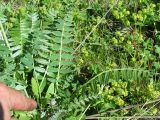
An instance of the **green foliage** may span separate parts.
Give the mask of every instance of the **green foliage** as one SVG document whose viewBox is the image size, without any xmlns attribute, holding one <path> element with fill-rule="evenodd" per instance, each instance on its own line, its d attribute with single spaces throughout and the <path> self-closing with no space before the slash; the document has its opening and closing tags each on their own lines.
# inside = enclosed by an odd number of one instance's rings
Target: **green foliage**
<svg viewBox="0 0 160 120">
<path fill-rule="evenodd" d="M 160 3 L 155 0 L 141 0 L 137 1 L 111 0 L 107 1 L 103 0 L 82 1 L 82 0 L 24 0 L 20 1 L 16 0 L 3 1 L 0 7 L 0 82 L 3 82 L 16 89 L 23 91 L 27 96 L 36 100 L 38 104 L 38 108 L 34 111 L 28 112 L 13 112 L 13 115 L 21 120 L 37 120 L 41 119 L 58 120 L 82 120 L 88 117 L 97 117 L 97 115 L 112 117 L 118 116 L 153 115 L 157 115 L 159 109 L 156 104 L 144 104 L 149 101 L 153 101 L 158 98 L 160 94 L 159 81 L 159 75 L 160 65 L 159 61 L 160 51 L 159 43 L 160 39 L 160 29 L 158 25 L 160 21 Z M 131 109 L 124 109 L 122 107 L 136 105 L 143 104 L 142 106 L 137 106 Z M 108 112 L 117 109 L 122 109 L 115 112 Z"/>
</svg>

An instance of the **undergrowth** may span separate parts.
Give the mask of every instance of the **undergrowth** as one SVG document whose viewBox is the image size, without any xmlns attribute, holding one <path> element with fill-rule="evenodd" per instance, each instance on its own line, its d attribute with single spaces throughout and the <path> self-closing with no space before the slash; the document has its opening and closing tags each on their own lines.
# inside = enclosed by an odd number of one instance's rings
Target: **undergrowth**
<svg viewBox="0 0 160 120">
<path fill-rule="evenodd" d="M 127 0 L 129 1 L 121 0 L 70 0 L 17 0 L 3 0 L 0 5 L 0 82 L 4 82 L 11 87 L 23 91 L 25 95 L 36 100 L 38 104 L 37 110 L 29 112 L 22 112 L 12 111 L 12 115 L 16 117 L 20 120 L 72 120 L 95 119 L 107 119 L 112 120 L 119 119 L 137 119 L 141 118 L 148 119 L 159 115 L 159 110 L 158 106 L 160 101 L 159 99 L 160 91 L 159 75 L 160 65 L 159 61 L 160 49 L 159 43 L 160 39 L 160 29 L 158 25 L 160 21 L 160 3 L 155 0 L 141 0 L 137 1 Z"/>
</svg>

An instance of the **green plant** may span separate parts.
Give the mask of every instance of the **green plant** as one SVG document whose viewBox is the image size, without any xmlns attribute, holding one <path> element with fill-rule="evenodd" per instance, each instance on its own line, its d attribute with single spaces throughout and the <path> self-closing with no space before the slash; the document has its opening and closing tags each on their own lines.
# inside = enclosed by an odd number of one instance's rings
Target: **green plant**
<svg viewBox="0 0 160 120">
<path fill-rule="evenodd" d="M 99 0 L 86 1 L 78 0 L 33 0 L 26 0 L 22 1 L 14 0 L 3 1 L 0 7 L 0 81 L 5 83 L 14 88 L 22 91 L 29 97 L 35 98 L 39 106 L 35 111 L 27 112 L 17 112 L 13 111 L 13 115 L 21 119 L 27 119 L 34 120 L 43 119 L 58 120 L 62 119 L 71 120 L 80 120 L 98 115 L 103 115 L 100 117 L 114 117 L 130 115 L 130 116 L 141 115 L 156 115 L 159 109 L 155 105 L 147 104 L 144 109 L 139 106 L 134 109 L 122 109 L 121 108 L 129 105 L 142 104 L 150 100 L 153 100 L 159 97 L 159 56 L 160 52 L 159 43 L 159 34 L 160 29 L 158 25 L 160 20 L 159 13 L 160 4 L 153 0 L 128 1 L 120 0 L 109 0 L 111 1 Z M 115 112 L 108 112 L 116 109 L 122 110 Z"/>
</svg>

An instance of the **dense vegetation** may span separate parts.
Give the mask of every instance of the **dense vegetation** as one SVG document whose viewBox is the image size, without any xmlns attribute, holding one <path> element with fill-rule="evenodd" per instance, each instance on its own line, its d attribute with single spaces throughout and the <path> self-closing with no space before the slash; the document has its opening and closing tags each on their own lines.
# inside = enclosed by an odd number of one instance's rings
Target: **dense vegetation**
<svg viewBox="0 0 160 120">
<path fill-rule="evenodd" d="M 159 73 L 160 67 L 160 4 L 157 0 L 79 0 L 3 0 L 0 5 L 0 82 L 3 82 L 12 87 L 23 92 L 27 96 L 36 100 L 38 104 L 38 108 L 31 112 L 21 112 L 13 111 L 12 115 L 22 120 L 75 120 L 94 119 L 113 120 L 128 119 L 126 120 L 143 118 L 148 119 L 154 118 L 159 115 L 160 77 Z"/>
</svg>

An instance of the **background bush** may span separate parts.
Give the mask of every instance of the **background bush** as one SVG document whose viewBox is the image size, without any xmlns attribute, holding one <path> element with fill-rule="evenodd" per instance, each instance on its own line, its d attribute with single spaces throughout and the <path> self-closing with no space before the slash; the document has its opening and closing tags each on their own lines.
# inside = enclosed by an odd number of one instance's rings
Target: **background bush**
<svg viewBox="0 0 160 120">
<path fill-rule="evenodd" d="M 136 119 L 148 116 L 159 116 L 159 103 L 160 87 L 159 78 L 160 62 L 159 64 L 160 48 L 159 44 L 160 38 L 160 29 L 159 25 L 160 19 L 160 3 L 155 0 L 140 0 L 136 1 L 128 0 L 75 0 L 24 0 L 20 1 L 16 0 L 8 0 L 6 1 L 1 1 L 0 10 L 0 81 L 5 83 L 14 88 L 23 91 L 27 96 L 35 99 L 38 103 L 38 107 L 35 111 L 29 112 L 13 112 L 12 114 L 22 120 L 37 120 L 41 119 L 58 120 L 65 120 L 100 119 L 125 119 Z"/>
</svg>

